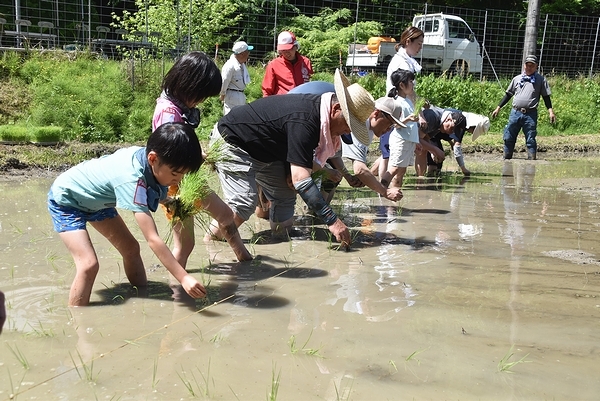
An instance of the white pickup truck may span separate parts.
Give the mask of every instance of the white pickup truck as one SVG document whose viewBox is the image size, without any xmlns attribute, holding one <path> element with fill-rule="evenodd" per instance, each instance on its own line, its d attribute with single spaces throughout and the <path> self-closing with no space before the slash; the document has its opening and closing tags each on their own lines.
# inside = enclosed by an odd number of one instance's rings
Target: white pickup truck
<svg viewBox="0 0 600 401">
<path fill-rule="evenodd" d="M 465 75 L 471 73 L 478 73 L 482 71 L 483 58 L 481 48 L 468 24 L 460 17 L 438 13 L 439 14 L 418 15 L 413 18 L 412 25 L 421 29 L 424 33 L 424 41 L 422 51 L 414 57 L 422 66 L 425 72 L 441 72 L 446 71 L 450 74 Z M 376 70 L 385 72 L 389 63 L 396 52 L 395 47 L 397 43 L 392 37 L 376 37 L 370 39 L 368 44 L 350 44 L 346 65 L 354 71 Z"/>
</svg>

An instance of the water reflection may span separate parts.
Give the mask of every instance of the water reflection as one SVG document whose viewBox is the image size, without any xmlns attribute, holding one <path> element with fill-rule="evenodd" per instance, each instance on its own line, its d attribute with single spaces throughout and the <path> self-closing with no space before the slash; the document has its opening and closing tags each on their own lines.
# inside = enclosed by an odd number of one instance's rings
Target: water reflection
<svg viewBox="0 0 600 401">
<path fill-rule="evenodd" d="M 532 193 L 536 167 L 535 163 L 520 163 L 516 165 L 512 160 L 506 160 L 503 166 L 501 191 L 503 196 L 504 214 L 504 224 L 499 224 L 500 234 L 506 244 L 510 245 L 510 258 L 509 263 L 510 273 L 509 290 L 510 296 L 506 305 L 511 313 L 510 334 L 509 339 L 511 344 L 517 343 L 520 326 L 519 312 L 520 296 L 521 289 L 520 280 L 521 257 L 527 246 L 534 246 L 535 240 L 540 230 L 539 226 L 532 235 L 534 239 L 533 241 L 526 237 L 526 232 L 523 222 L 523 216 L 528 216 L 521 210 L 532 202 Z"/>
<path fill-rule="evenodd" d="M 600 226 L 597 171 L 600 161 L 554 162 L 516 160 L 505 164 L 499 160 L 472 167 L 480 173 L 463 182 L 455 175 L 421 183 L 408 181 L 402 202 L 392 203 L 361 192 L 342 191 L 338 210 L 353 232 L 355 243 L 349 253 L 332 249 L 323 227 L 306 218 L 298 219 L 298 234 L 289 241 L 249 243 L 258 257 L 251 263 L 237 263 L 227 244 L 198 242 L 189 264 L 190 273 L 203 280 L 211 290 L 205 305 L 196 300 L 188 304 L 147 247 L 141 246 L 151 285 L 146 298 L 131 292 L 119 264 L 121 260 L 106 241 L 97 240 L 102 265 L 93 294 L 94 308 L 67 308 L 66 303 L 74 269 L 65 248 L 51 230 L 45 209 L 45 181 L 0 186 L 4 202 L 16 210 L 0 213 L 0 282 L 7 297 L 8 320 L 1 339 L 13 349 L 19 348 L 32 364 L 26 371 L 6 346 L 0 347 L 0 358 L 5 374 L 0 380 L 0 399 L 17 390 L 19 399 L 189 399 L 185 379 L 200 394 L 191 372 L 200 384 L 210 365 L 210 399 L 255 399 L 263 397 L 275 374 L 281 370 L 280 399 L 336 399 L 336 394 L 344 394 L 344 399 L 397 399 L 401 387 L 403 399 L 495 399 L 499 393 L 509 399 L 596 399 L 600 391 L 597 320 L 600 309 L 600 278 L 597 243 Z M 532 361 L 512 366 L 513 376 L 499 372 L 498 363 L 514 345 L 514 358 Z M 241 229 L 246 241 L 267 228 L 259 221 Z M 90 367 L 93 359 L 95 383 L 90 386 L 82 366 Z M 157 219 L 160 233 L 167 226 Z M 78 377 L 74 363 L 85 378 Z M 143 243 L 141 232 L 133 233 Z"/>
</svg>

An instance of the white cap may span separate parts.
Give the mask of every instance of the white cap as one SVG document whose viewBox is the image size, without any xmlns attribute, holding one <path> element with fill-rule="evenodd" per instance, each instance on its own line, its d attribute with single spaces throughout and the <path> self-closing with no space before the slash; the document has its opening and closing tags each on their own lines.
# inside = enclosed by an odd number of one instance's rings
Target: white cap
<svg viewBox="0 0 600 401">
<path fill-rule="evenodd" d="M 244 41 L 239 41 L 235 43 L 234 44 L 232 49 L 234 53 L 235 54 L 239 54 L 244 52 L 247 51 L 253 50 L 254 47 L 249 45 Z"/>
<path fill-rule="evenodd" d="M 402 108 L 400 104 L 396 102 L 393 98 L 389 97 L 381 97 L 375 101 L 375 109 L 379 110 L 389 115 L 393 120 L 399 127 L 406 127 L 406 125 L 399 120 L 402 115 Z"/>
<path fill-rule="evenodd" d="M 288 31 L 283 31 L 279 34 L 278 39 L 277 50 L 280 51 L 290 50 L 291 49 L 296 45 L 299 49 L 299 45 L 294 34 Z"/>
</svg>

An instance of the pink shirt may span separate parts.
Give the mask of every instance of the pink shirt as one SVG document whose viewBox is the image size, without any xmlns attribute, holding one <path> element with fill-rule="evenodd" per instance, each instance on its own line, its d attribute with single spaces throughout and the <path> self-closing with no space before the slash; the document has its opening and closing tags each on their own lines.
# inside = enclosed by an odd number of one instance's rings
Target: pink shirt
<svg viewBox="0 0 600 401">
<path fill-rule="evenodd" d="M 184 122 L 182 110 L 169 100 L 161 96 L 157 99 L 157 103 L 156 105 L 152 122 L 152 131 L 156 130 L 160 126 L 165 123 L 174 122 Z"/>
</svg>

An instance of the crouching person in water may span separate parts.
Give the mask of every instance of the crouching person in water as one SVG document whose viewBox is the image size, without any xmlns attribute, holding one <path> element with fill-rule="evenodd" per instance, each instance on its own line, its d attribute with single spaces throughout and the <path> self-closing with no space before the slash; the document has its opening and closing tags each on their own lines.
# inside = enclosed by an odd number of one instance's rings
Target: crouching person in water
<svg viewBox="0 0 600 401">
<path fill-rule="evenodd" d="M 142 287 L 147 285 L 147 278 L 140 252 L 140 246 L 123 221 L 116 208 L 132 211 L 135 219 L 151 249 L 168 271 L 179 281 L 186 292 L 193 298 L 205 297 L 206 290 L 202 284 L 184 270 L 159 235 L 151 212 L 155 212 L 160 202 L 166 199 L 168 186 L 178 184 L 186 173 L 198 171 L 203 161 L 201 147 L 192 126 L 180 123 L 168 123 L 160 126 L 151 134 L 145 147 L 127 147 L 107 156 L 86 161 L 59 175 L 51 187 L 48 196 L 48 207 L 54 227 L 74 259 L 76 272 L 69 294 L 69 306 L 83 306 L 89 304 L 92 288 L 99 269 L 99 261 L 87 230 L 88 222 L 113 245 L 122 256 L 125 274 L 132 285 Z M 245 249 L 230 213 L 231 222 L 219 222 L 232 229 L 226 230 L 233 248 Z"/>
</svg>

